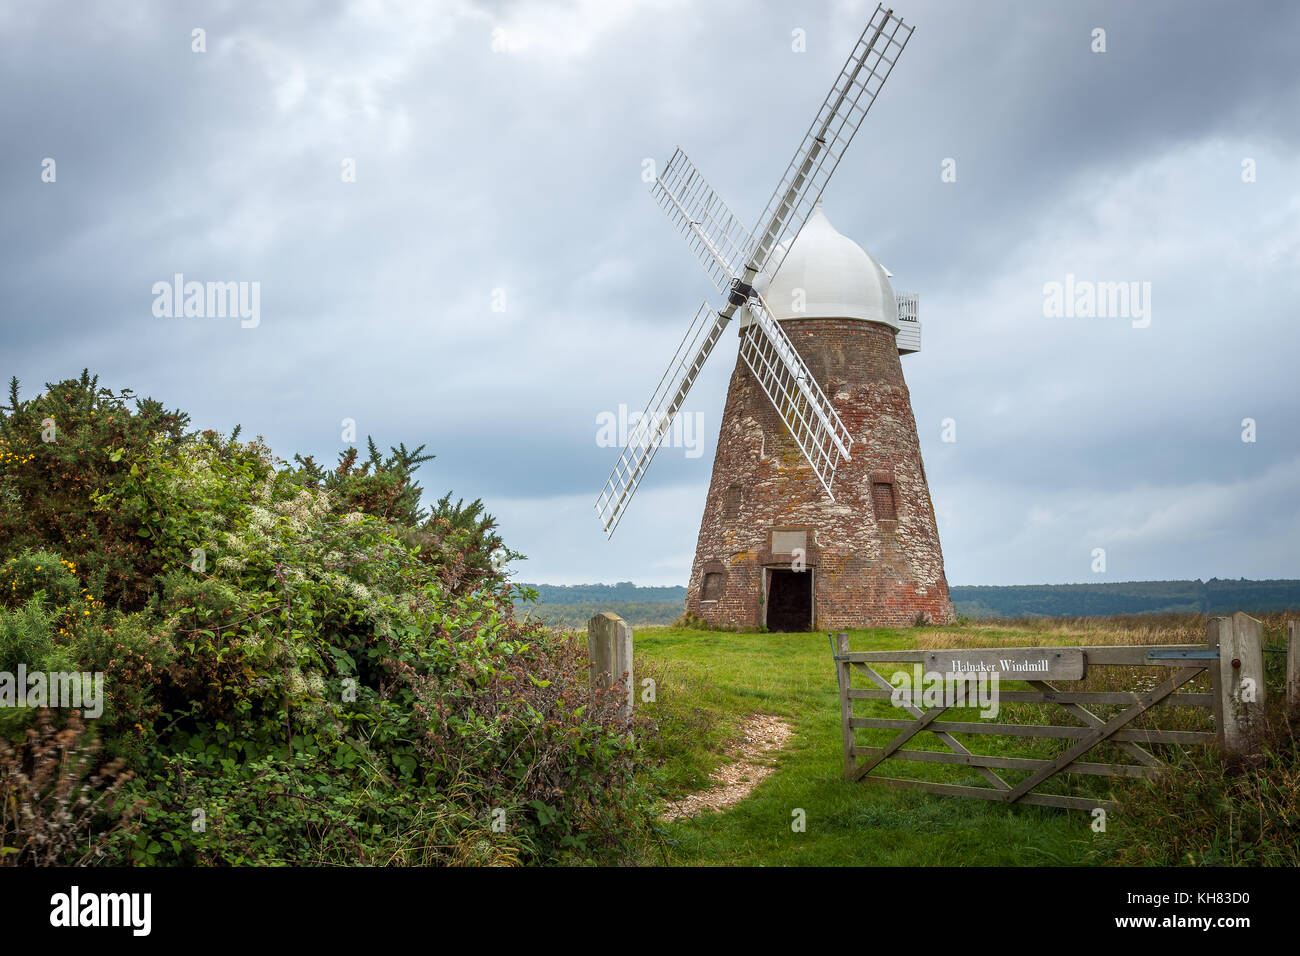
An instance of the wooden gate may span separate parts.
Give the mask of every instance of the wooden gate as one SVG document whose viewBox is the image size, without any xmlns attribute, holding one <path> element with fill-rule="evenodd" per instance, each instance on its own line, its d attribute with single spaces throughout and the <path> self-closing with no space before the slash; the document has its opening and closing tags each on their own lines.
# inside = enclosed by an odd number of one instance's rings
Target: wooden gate
<svg viewBox="0 0 1300 956">
<path fill-rule="evenodd" d="M 1207 644 L 914 650 L 910 651 L 850 652 L 847 634 L 835 635 L 835 660 L 840 693 L 845 779 L 996 801 L 1089 810 L 1112 803 L 1106 799 L 1035 791 L 1041 784 L 1058 774 L 1149 777 L 1163 769 L 1166 763 L 1148 748 L 1152 744 L 1192 746 L 1216 743 L 1234 749 L 1247 748 L 1264 709 L 1264 684 L 1261 622 L 1242 614 L 1211 620 Z M 1055 704 L 1080 722 L 1074 726 L 939 719 L 955 705 L 947 694 L 927 708 L 898 693 L 906 678 L 888 679 L 876 669 L 882 663 L 904 664 L 914 675 L 998 674 L 997 703 Z M 1023 738 L 1054 738 L 1069 746 L 1046 758 L 973 753 L 956 735 L 987 735 Z M 990 786 L 979 786 L 879 775 L 886 760 L 963 765 L 974 769 Z M 1101 667 L 1156 668 L 1154 686 L 1132 691 L 1060 689 L 1058 683 L 1082 681 L 1089 670 Z M 1212 717 L 1214 730 L 1164 730 L 1134 724 L 1156 707 L 1205 708 Z M 854 716 L 855 701 L 890 700 L 901 710 L 898 717 Z M 896 736 L 879 746 L 859 745 L 859 729 L 896 730 Z M 1082 760 L 1102 744 L 1113 745 L 1133 762 Z M 1177 692 L 1208 670 L 1209 692 Z M 1030 690 L 1001 690 L 1003 682 L 1026 683 Z M 1028 772 L 1012 783 L 998 770 Z M 917 745 L 936 741 L 947 749 L 917 749 Z M 1094 711 L 1099 705 L 1116 712 L 1103 717 Z M 852 686 L 855 675 L 865 678 L 866 686 Z"/>
</svg>

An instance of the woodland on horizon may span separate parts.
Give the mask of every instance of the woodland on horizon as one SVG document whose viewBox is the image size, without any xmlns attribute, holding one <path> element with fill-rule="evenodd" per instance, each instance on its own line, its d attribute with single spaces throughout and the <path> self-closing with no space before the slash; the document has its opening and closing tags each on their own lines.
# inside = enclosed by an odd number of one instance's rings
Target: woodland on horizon
<svg viewBox="0 0 1300 956">
<path fill-rule="evenodd" d="M 1258 580 L 1213 578 L 1207 581 L 1189 580 L 1116 582 L 1077 584 L 988 586 L 952 586 L 951 595 L 957 615 L 975 619 L 1034 617 L 1075 617 L 1175 613 L 1227 614 L 1240 610 L 1262 613 L 1300 608 L 1300 580 L 1280 579 Z M 636 626 L 667 625 L 681 616 L 687 588 L 667 586 L 640 587 L 626 581 L 613 584 L 558 585 L 534 584 L 522 586 L 538 594 L 531 616 L 565 626 L 577 626 L 596 613 L 606 611 L 618 614 Z"/>
</svg>

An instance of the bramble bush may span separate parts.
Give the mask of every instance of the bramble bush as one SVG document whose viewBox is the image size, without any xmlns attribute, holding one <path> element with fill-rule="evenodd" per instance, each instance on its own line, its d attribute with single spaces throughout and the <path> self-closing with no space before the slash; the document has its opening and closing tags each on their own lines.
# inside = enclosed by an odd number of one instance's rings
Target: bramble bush
<svg viewBox="0 0 1300 956">
<path fill-rule="evenodd" d="M 262 441 L 183 431 L 188 418 L 147 400 L 127 409 L 128 393 L 114 394 L 85 373 L 23 403 L 14 382 L 0 430 L 16 457 L 0 462 L 0 566 L 13 568 L 0 613 L 0 666 L 11 660 L 58 662 L 60 669 L 104 671 L 107 703 L 98 728 L 104 761 L 117 760 L 135 776 L 95 816 L 97 860 L 117 864 L 507 863 L 612 862 L 635 858 L 649 829 L 648 799 L 631 778 L 638 751 L 632 728 L 618 716 L 617 693 L 590 694 L 584 650 L 513 615 L 520 592 L 505 576 L 503 562 L 512 558 L 480 501 L 442 499 L 423 512 L 413 470 L 432 457 L 400 445 L 384 457 L 371 442 L 364 462 L 350 448 L 329 471 L 309 459 L 278 460 Z M 56 442 L 43 441 L 39 430 L 52 416 L 60 427 Z M 44 482 L 58 478 L 58 495 L 42 501 Z"/>
</svg>

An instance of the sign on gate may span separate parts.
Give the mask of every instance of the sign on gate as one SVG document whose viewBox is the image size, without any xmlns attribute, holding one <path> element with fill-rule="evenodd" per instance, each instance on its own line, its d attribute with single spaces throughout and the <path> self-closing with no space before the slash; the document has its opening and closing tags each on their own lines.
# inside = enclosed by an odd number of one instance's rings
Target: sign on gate
<svg viewBox="0 0 1300 956">
<path fill-rule="evenodd" d="M 982 650 L 929 651 L 924 660 L 928 672 L 964 675 L 997 674 L 1003 679 L 1029 680 L 1033 679 L 1082 680 L 1085 673 L 1085 660 L 1082 648 L 1020 647 Z"/>
</svg>

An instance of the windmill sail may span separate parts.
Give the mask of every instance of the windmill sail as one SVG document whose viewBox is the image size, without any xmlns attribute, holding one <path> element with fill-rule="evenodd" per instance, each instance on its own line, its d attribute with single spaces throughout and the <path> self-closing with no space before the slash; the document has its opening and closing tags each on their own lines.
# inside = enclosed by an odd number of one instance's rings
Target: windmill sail
<svg viewBox="0 0 1300 956">
<path fill-rule="evenodd" d="M 748 231 L 714 192 L 686 155 L 679 147 L 653 185 L 652 194 L 721 291 L 726 291 L 740 271 L 746 255 L 753 243 Z"/>
<path fill-rule="evenodd" d="M 755 322 L 742 333 L 740 355 L 763 389 L 809 462 L 828 496 L 834 499 L 831 484 L 840 457 L 849 458 L 853 439 L 785 332 L 760 297 L 755 294 L 746 305 Z"/>
<path fill-rule="evenodd" d="M 728 323 L 705 303 L 700 308 L 682 340 L 674 357 L 631 434 L 596 503 L 596 510 L 607 536 L 611 537 L 625 509 L 681 407 L 686 396 Z"/>
<path fill-rule="evenodd" d="M 611 536 L 698 375 L 733 314 L 745 306 L 755 321 L 742 333 L 740 355 L 790 431 L 829 496 L 838 461 L 849 458 L 853 439 L 780 325 L 753 286 L 759 272 L 774 275 L 910 37 L 912 29 L 879 5 L 813 122 L 760 219 L 760 230 L 751 236 L 679 148 L 651 187 L 653 194 L 720 290 L 728 295 L 719 312 L 702 305 L 599 496 L 595 508 L 607 535 Z"/>
<path fill-rule="evenodd" d="M 791 243 L 812 211 L 825 186 L 908 41 L 913 29 L 879 5 L 807 132 L 760 219 L 755 241 L 748 260 L 755 270 L 774 275 Z"/>
</svg>

